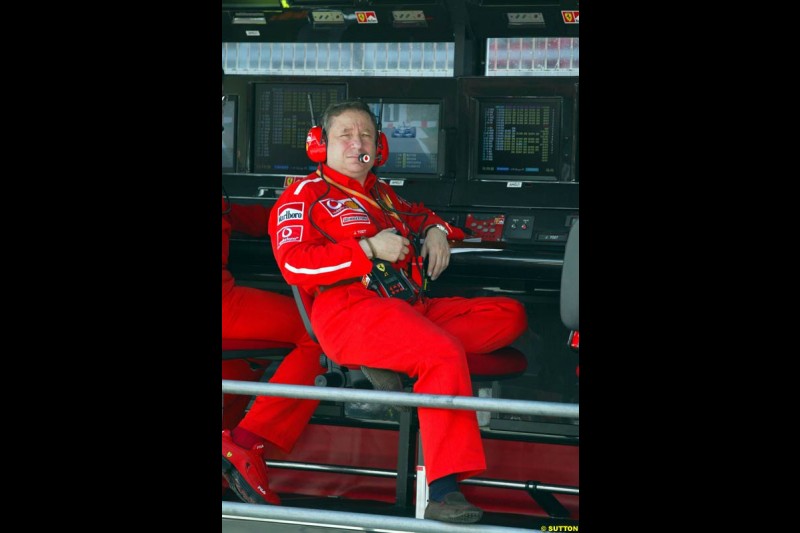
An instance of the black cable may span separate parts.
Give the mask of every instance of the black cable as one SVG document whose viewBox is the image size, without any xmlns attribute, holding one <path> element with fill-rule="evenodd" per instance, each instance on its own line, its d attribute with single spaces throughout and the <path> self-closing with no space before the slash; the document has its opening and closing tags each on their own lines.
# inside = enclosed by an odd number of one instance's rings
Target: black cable
<svg viewBox="0 0 800 533">
<path fill-rule="evenodd" d="M 387 205 L 382 199 L 379 191 L 377 190 L 378 182 L 373 186 L 370 192 L 378 205 L 384 213 L 388 212 L 408 216 L 423 216 L 421 227 L 423 230 L 428 217 L 428 213 L 417 213 L 402 211 Z M 327 187 L 325 192 L 312 202 L 309 208 L 309 222 L 313 227 L 330 241 L 334 243 L 338 242 L 315 223 L 312 216 L 314 205 L 323 200 L 329 193 L 331 189 L 331 184 L 323 178 Z M 415 257 L 421 257 L 421 242 L 422 236 L 414 231 L 409 225 L 408 229 L 414 249 Z M 424 291 L 427 281 L 427 274 L 424 265 L 417 264 L 417 261 L 410 262 L 416 267 L 423 285 L 421 289 Z M 364 211 L 371 220 L 378 227 L 382 226 L 365 207 Z M 387 217 L 387 220 L 393 228 L 398 229 L 391 217 Z M 318 170 L 322 178 L 324 170 L 322 163 L 319 163 Z"/>
<path fill-rule="evenodd" d="M 330 183 L 323 178 L 323 181 L 325 181 L 327 187 L 326 191 L 315 200 L 312 203 L 309 208 L 308 215 L 310 224 L 319 232 L 329 240 L 336 245 L 337 241 L 326 232 L 319 227 L 313 220 L 312 214 L 314 205 L 321 201 L 323 199 L 329 194 L 331 187 Z M 323 169 L 321 161 L 318 166 L 318 170 L 321 177 L 323 176 Z"/>
<path fill-rule="evenodd" d="M 226 208 L 222 211 L 222 215 L 225 215 L 231 212 L 232 206 L 228 195 L 223 185 L 222 184 L 222 188 L 223 196 L 225 200 L 226 204 Z"/>
<path fill-rule="evenodd" d="M 428 213 L 417 213 L 401 211 L 391 206 L 385 204 L 378 190 L 378 183 L 377 181 L 370 192 L 382 210 L 392 212 L 399 215 L 412 216 L 422 216 L 423 218 L 420 227 L 423 231 L 428 217 Z M 421 257 L 422 233 L 415 233 L 409 225 L 409 234 L 413 237 L 412 240 L 416 257 Z M 427 284 L 427 271 L 424 264 L 419 266 L 416 261 L 411 262 L 416 267 L 422 281 L 423 292 Z"/>
<path fill-rule="evenodd" d="M 323 179 L 325 181 L 327 188 L 325 192 L 315 200 L 312 203 L 309 209 L 309 221 L 313 227 L 332 242 L 336 243 L 338 242 L 325 232 L 313 221 L 312 214 L 313 206 L 327 196 L 331 189 L 331 183 Z M 364 212 L 377 227 L 380 227 L 378 220 L 373 217 L 369 210 L 365 209 Z M 341 191 L 345 194 L 348 194 L 344 191 Z M 322 172 L 320 168 L 320 176 Z M 395 224 L 391 224 L 393 228 Z"/>
</svg>

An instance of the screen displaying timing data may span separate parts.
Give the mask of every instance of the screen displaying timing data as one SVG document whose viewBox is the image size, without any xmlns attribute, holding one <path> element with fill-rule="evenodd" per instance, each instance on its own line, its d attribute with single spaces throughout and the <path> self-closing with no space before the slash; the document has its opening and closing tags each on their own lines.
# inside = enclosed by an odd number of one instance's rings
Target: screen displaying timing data
<svg viewBox="0 0 800 533">
<path fill-rule="evenodd" d="M 473 155 L 476 159 L 474 168 L 476 178 L 490 180 L 551 181 L 559 179 L 561 164 L 560 130 L 561 120 L 561 98 L 513 97 L 478 100 L 477 146 L 473 147 Z"/>
<path fill-rule="evenodd" d="M 381 105 L 375 101 L 368 104 L 377 117 L 380 113 L 382 131 L 386 135 L 389 145 L 389 157 L 387 163 L 377 169 L 380 175 L 393 174 L 424 174 L 439 175 L 439 147 L 440 115 L 441 105 L 437 103 L 385 102 Z"/>
<path fill-rule="evenodd" d="M 313 108 L 314 120 L 318 121 L 329 104 L 346 100 L 347 84 L 271 83 L 255 83 L 253 146 L 253 169 L 255 173 L 276 174 L 286 175 L 291 174 L 305 175 L 315 170 L 318 166 L 308 158 L 305 148 L 307 133 L 314 124 L 309 103 L 309 94 Z"/>
</svg>

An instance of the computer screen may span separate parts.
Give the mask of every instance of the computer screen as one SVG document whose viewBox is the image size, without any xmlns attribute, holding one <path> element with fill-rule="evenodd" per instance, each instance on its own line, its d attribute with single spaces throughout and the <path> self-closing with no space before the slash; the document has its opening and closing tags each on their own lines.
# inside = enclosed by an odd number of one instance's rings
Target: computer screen
<svg viewBox="0 0 800 533">
<path fill-rule="evenodd" d="M 222 122 L 222 172 L 236 172 L 237 148 L 236 144 L 237 138 L 237 112 L 238 96 L 234 95 L 227 95 L 225 103 L 223 107 Z"/>
<path fill-rule="evenodd" d="M 580 157 L 579 146 L 579 99 L 578 86 L 576 83 L 575 101 L 574 140 L 575 149 L 574 150 L 574 180 L 578 182 L 580 181 L 579 164 Z"/>
<path fill-rule="evenodd" d="M 305 175 L 315 170 L 318 166 L 308 158 L 305 148 L 307 133 L 312 126 L 316 125 L 312 120 L 309 98 L 313 107 L 314 121 L 318 121 L 329 104 L 345 100 L 347 96 L 347 85 L 343 83 L 302 83 L 279 82 L 275 83 L 254 83 L 253 173 L 291 175 Z"/>
<path fill-rule="evenodd" d="M 473 142 L 470 147 L 473 179 L 513 181 L 556 181 L 561 178 L 562 168 L 561 126 L 562 122 L 562 97 L 526 97 L 516 96 L 512 97 L 476 98 Z"/>
<path fill-rule="evenodd" d="M 442 105 L 440 101 L 423 101 L 415 100 L 384 99 L 382 104 L 376 101 L 366 101 L 376 116 L 380 116 L 382 131 L 386 135 L 389 145 L 389 157 L 387 162 L 374 170 L 379 176 L 394 177 L 412 177 L 425 177 L 437 177 L 443 173 L 443 148 L 440 144 L 440 130 Z"/>
</svg>

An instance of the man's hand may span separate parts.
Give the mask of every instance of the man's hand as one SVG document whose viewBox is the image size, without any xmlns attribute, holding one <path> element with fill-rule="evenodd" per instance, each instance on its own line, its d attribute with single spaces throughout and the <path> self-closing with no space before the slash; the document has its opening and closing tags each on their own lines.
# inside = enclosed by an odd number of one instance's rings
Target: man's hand
<svg viewBox="0 0 800 533">
<path fill-rule="evenodd" d="M 434 226 L 426 231 L 424 242 L 421 251 L 421 256 L 428 259 L 428 268 L 427 273 L 431 280 L 436 280 L 443 271 L 449 266 L 450 254 L 450 248 L 448 243 L 446 234 Z"/>
<path fill-rule="evenodd" d="M 409 252 L 410 241 L 406 238 L 400 235 L 392 228 L 388 228 L 381 231 L 368 239 L 376 253 L 376 258 L 387 260 L 391 263 L 405 259 Z"/>
</svg>

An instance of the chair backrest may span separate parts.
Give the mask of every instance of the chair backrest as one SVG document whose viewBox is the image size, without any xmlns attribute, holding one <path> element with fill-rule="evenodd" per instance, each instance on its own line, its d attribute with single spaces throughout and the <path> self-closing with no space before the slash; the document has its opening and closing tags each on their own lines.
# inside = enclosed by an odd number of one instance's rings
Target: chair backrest
<svg viewBox="0 0 800 533">
<path fill-rule="evenodd" d="M 577 219 L 570 230 L 566 246 L 562 271 L 560 298 L 560 312 L 562 321 L 567 328 L 573 331 L 579 331 L 579 222 Z"/>
<path fill-rule="evenodd" d="M 299 312 L 304 325 L 308 334 L 314 342 L 319 342 L 313 332 L 310 320 L 310 315 L 313 298 L 310 294 L 294 285 L 291 285 L 291 289 Z"/>
</svg>

